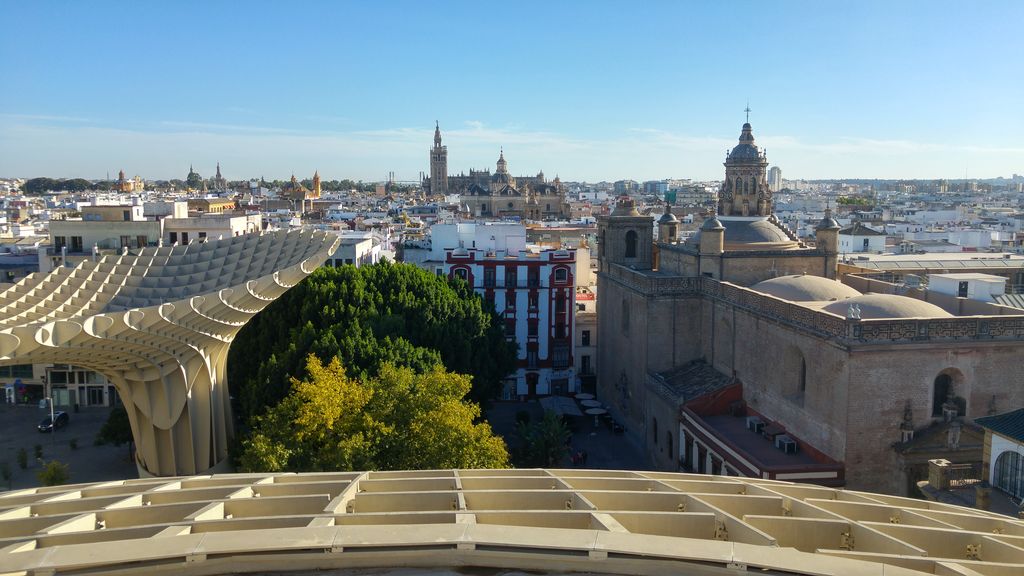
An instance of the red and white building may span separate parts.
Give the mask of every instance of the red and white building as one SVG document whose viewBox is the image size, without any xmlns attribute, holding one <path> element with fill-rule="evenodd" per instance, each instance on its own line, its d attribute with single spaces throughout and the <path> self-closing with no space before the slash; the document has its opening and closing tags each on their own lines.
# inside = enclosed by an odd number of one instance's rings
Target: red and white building
<svg viewBox="0 0 1024 576">
<path fill-rule="evenodd" d="M 574 326 L 576 306 L 576 249 L 546 249 L 522 246 L 507 245 L 503 247 L 445 248 L 444 273 L 467 281 L 484 299 L 493 303 L 497 312 L 504 318 L 506 338 L 519 344 L 517 371 L 506 378 L 501 397 L 508 400 L 556 394 L 577 393 L 578 385 L 574 364 Z"/>
</svg>

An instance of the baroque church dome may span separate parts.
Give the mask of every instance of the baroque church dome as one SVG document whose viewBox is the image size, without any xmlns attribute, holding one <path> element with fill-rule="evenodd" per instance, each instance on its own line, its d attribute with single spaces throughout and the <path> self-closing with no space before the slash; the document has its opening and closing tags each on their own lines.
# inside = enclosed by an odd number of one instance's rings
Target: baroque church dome
<svg viewBox="0 0 1024 576">
<path fill-rule="evenodd" d="M 754 141 L 751 124 L 748 122 L 743 125 L 738 144 L 733 148 L 728 157 L 728 160 L 737 161 L 758 161 L 761 157 L 759 150 Z"/>
<path fill-rule="evenodd" d="M 851 305 L 857 305 L 860 310 L 860 318 L 865 319 L 910 318 L 950 318 L 954 316 L 936 305 L 925 301 L 903 296 L 887 294 L 866 294 L 830 304 L 821 309 L 845 317 Z"/>
<path fill-rule="evenodd" d="M 816 302 L 844 300 L 861 296 L 859 291 L 838 281 L 819 276 L 805 275 L 788 275 L 774 278 L 760 282 L 752 286 L 750 289 L 793 302 Z"/>
<path fill-rule="evenodd" d="M 799 242 L 780 226 L 770 217 L 739 217 L 717 216 L 704 221 L 710 228 L 703 227 L 687 241 L 692 244 L 699 245 L 701 236 L 705 229 L 715 230 L 720 226 L 724 226 L 724 243 L 726 251 L 739 250 L 782 250 L 799 247 Z"/>
</svg>

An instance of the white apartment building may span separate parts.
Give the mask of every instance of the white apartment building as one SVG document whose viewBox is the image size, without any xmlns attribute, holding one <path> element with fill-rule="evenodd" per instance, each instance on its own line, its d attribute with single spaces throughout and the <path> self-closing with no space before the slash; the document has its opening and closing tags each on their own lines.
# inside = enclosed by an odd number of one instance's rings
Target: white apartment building
<svg viewBox="0 0 1024 576">
<path fill-rule="evenodd" d="M 450 277 L 464 279 L 487 301 L 492 303 L 504 320 L 506 337 L 518 343 L 517 371 L 506 379 L 501 396 L 504 400 L 522 399 L 555 394 L 571 394 L 579 390 L 574 363 L 574 343 L 576 308 L 576 249 L 502 249 L 458 247 L 446 250 L 444 273 Z"/>
<path fill-rule="evenodd" d="M 854 224 L 840 231 L 838 236 L 839 240 L 839 253 L 859 253 L 866 252 L 877 253 L 884 252 L 885 246 L 886 234 L 864 225 L 859 222 L 855 222 Z"/>
<path fill-rule="evenodd" d="M 165 245 L 180 244 L 187 244 L 193 241 L 204 241 L 212 239 L 228 238 L 254 232 L 259 232 L 262 228 L 262 214 L 257 213 L 239 215 L 217 214 L 205 214 L 183 218 L 169 217 L 163 219 L 163 237 Z"/>
<path fill-rule="evenodd" d="M 329 266 L 355 265 L 357 267 L 374 264 L 380 261 L 382 256 L 382 248 L 380 242 L 375 240 L 373 233 L 364 231 L 362 232 L 336 232 L 341 241 L 338 247 L 324 265 Z"/>
</svg>

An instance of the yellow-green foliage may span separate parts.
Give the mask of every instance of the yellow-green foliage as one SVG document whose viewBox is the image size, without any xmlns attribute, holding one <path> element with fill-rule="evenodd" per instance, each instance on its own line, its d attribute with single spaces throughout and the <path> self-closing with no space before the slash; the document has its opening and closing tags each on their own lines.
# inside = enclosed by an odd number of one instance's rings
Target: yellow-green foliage
<svg viewBox="0 0 1024 576">
<path fill-rule="evenodd" d="M 473 423 L 480 415 L 479 405 L 463 399 L 470 388 L 470 377 L 448 372 L 438 365 L 420 375 L 410 369 L 384 364 L 376 377 L 361 382 L 347 376 L 339 360 L 335 358 L 326 366 L 314 355 L 309 355 L 306 367 L 307 377 L 302 380 L 292 379 L 290 395 L 256 420 L 255 431 L 244 441 L 240 465 L 246 471 L 300 471 L 508 467 L 508 454 L 503 440 L 493 434 L 488 423 Z"/>
</svg>

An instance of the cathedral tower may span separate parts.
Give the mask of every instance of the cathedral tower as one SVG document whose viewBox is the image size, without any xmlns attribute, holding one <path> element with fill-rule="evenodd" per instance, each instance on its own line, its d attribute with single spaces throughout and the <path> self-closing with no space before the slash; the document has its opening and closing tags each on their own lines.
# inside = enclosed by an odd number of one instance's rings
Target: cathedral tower
<svg viewBox="0 0 1024 576">
<path fill-rule="evenodd" d="M 442 141 L 438 123 L 435 123 L 434 145 L 430 152 L 430 193 L 433 195 L 443 195 L 448 193 L 447 147 L 442 145 Z"/>
<path fill-rule="evenodd" d="M 628 197 L 621 197 L 609 216 L 598 216 L 598 227 L 599 271 L 607 273 L 610 264 L 620 264 L 636 270 L 651 270 L 653 263 L 653 223 L 651 217 L 642 215 L 637 211 L 635 201 Z"/>
<path fill-rule="evenodd" d="M 769 216 L 772 212 L 772 193 L 768 185 L 766 174 L 768 163 L 764 151 L 759 150 L 754 140 L 751 126 L 749 122 L 743 125 L 738 144 L 729 153 L 725 162 L 726 176 L 719 193 L 719 213 L 723 216 Z"/>
<path fill-rule="evenodd" d="M 314 174 L 312 181 L 312 198 L 320 198 L 321 194 L 321 179 L 317 169 Z"/>
</svg>

